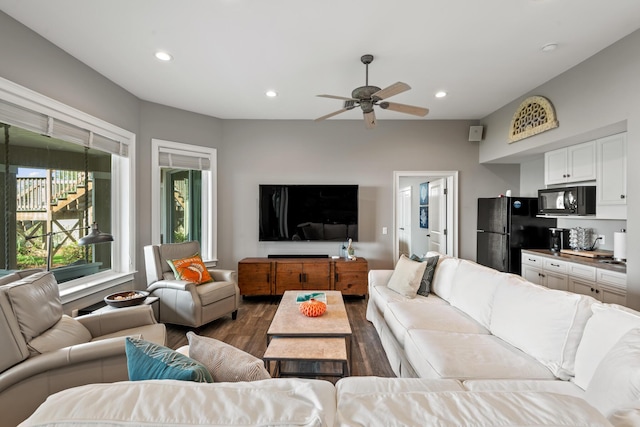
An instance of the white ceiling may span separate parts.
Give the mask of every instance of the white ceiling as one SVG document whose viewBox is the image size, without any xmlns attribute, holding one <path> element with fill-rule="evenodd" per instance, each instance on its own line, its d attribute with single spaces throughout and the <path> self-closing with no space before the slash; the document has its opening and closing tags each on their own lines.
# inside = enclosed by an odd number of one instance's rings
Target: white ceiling
<svg viewBox="0 0 640 427">
<path fill-rule="evenodd" d="M 313 119 L 343 107 L 339 100 L 314 97 L 318 94 L 349 96 L 353 88 L 364 85 L 366 71 L 359 58 L 366 53 L 376 56 L 369 68 L 369 83 L 383 88 L 399 80 L 408 83 L 413 89 L 389 99 L 395 102 L 428 107 L 431 111 L 425 119 L 480 119 L 582 61 L 640 27 L 640 0 L 219 0 L 0 0 L 0 9 L 139 98 L 177 108 L 226 119 Z M 419 119 L 412 116 L 377 109 L 378 119 Z M 167 50 L 175 59 L 164 64 L 153 57 L 157 49 Z M 361 111 L 351 110 L 333 119 L 360 119 Z M 552 52 L 541 52 L 542 45 L 557 42 L 558 48 Z M 444 100 L 433 97 L 439 89 L 450 93 Z M 263 94 L 271 88 L 280 95 L 272 100 Z"/>
</svg>

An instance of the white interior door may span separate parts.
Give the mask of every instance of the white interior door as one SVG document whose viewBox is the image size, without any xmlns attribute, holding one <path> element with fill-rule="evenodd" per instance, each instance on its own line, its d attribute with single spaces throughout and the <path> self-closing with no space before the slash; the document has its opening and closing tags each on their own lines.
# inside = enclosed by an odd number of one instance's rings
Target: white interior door
<svg viewBox="0 0 640 427">
<path fill-rule="evenodd" d="M 429 230 L 429 250 L 439 252 L 445 254 L 447 253 L 447 220 L 446 222 L 447 214 L 447 190 L 447 181 L 443 178 L 435 180 L 429 182 L 429 208 L 428 212 Z"/>
<path fill-rule="evenodd" d="M 411 187 L 406 187 L 399 190 L 397 208 L 397 220 L 398 251 L 399 255 L 405 254 L 406 256 L 410 256 L 411 240 L 411 218 L 412 196 L 412 191 Z"/>
</svg>

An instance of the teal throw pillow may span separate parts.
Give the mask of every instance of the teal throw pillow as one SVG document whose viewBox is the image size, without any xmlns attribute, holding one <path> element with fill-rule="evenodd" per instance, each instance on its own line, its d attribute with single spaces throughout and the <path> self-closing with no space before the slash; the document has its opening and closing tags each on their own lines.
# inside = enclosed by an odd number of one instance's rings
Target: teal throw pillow
<svg viewBox="0 0 640 427">
<path fill-rule="evenodd" d="M 157 379 L 170 379 L 199 382 L 213 382 L 211 375 L 204 365 L 184 355 L 166 347 L 151 342 L 136 338 L 130 337 L 126 337 L 125 347 L 129 380 L 134 381 Z"/>
<path fill-rule="evenodd" d="M 412 255 L 411 258 L 412 260 L 420 262 L 426 262 L 427 266 L 421 280 L 420 286 L 417 292 L 417 295 L 428 296 L 430 292 L 430 288 L 433 277 L 437 263 L 439 259 L 439 256 L 434 256 L 430 257 L 422 258 L 416 255 Z"/>
</svg>

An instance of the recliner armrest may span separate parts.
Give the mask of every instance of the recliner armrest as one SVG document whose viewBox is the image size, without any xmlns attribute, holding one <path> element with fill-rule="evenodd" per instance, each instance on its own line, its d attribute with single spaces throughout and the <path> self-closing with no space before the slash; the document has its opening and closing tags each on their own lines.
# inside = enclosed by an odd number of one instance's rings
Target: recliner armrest
<svg viewBox="0 0 640 427">
<path fill-rule="evenodd" d="M 195 291 L 195 287 L 198 286 L 191 282 L 178 280 L 161 280 L 151 284 L 147 287 L 147 291 L 152 292 L 157 289 L 166 288 L 190 292 Z"/>
<path fill-rule="evenodd" d="M 219 281 L 232 282 L 237 283 L 237 275 L 236 271 L 232 270 L 218 269 L 208 269 L 209 273 L 214 281 Z"/>
<path fill-rule="evenodd" d="M 153 314 L 153 308 L 149 305 L 140 305 L 142 306 L 127 307 L 100 313 L 89 314 L 75 318 L 88 329 L 94 338 L 126 329 L 157 323 Z"/>
<path fill-rule="evenodd" d="M 29 378 L 45 372 L 50 372 L 76 364 L 120 356 L 125 356 L 125 337 L 117 337 L 107 339 L 74 345 L 50 352 L 45 353 L 29 358 L 0 374 L 0 393 L 16 384 Z"/>
</svg>

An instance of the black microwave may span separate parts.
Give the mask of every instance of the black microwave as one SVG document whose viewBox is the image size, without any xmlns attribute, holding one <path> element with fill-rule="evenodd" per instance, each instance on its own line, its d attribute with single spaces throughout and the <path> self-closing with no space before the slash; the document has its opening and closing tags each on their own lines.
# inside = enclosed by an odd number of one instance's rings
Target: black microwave
<svg viewBox="0 0 640 427">
<path fill-rule="evenodd" d="M 572 186 L 574 187 L 551 188 L 538 190 L 538 214 L 551 215 L 595 215 L 596 211 L 596 186 Z"/>
</svg>

